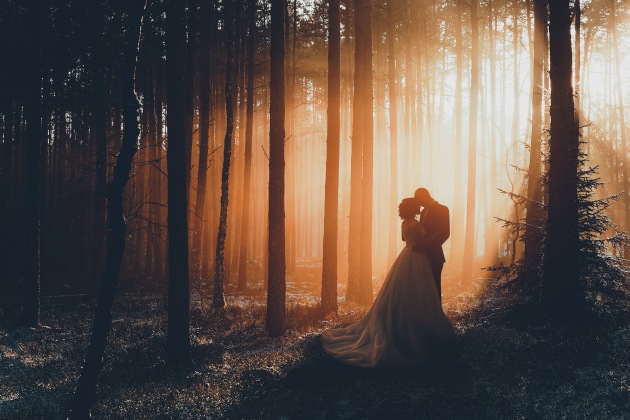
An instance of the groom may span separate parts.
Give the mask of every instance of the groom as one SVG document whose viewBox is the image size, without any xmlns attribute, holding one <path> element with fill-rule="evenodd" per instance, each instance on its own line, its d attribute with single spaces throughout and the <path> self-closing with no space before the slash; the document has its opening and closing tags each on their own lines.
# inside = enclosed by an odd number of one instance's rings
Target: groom
<svg viewBox="0 0 630 420">
<path fill-rule="evenodd" d="M 419 244 L 413 247 L 413 250 L 417 252 L 425 252 L 428 258 L 436 284 L 438 293 L 441 301 L 441 274 L 445 259 L 441 245 L 450 237 L 449 209 L 446 206 L 442 205 L 432 198 L 429 192 L 426 188 L 420 188 L 415 191 L 414 198 L 418 204 L 423 210 L 421 211 L 420 222 L 425 230 L 426 234 Z"/>
</svg>

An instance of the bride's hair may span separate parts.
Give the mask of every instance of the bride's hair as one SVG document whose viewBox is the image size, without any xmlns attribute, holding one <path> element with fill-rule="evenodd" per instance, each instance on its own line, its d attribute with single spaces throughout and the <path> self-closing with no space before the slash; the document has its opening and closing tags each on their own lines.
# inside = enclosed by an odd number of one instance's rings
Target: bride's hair
<svg viewBox="0 0 630 420">
<path fill-rule="evenodd" d="M 419 212 L 419 205 L 414 198 L 406 198 L 401 201 L 398 207 L 399 212 L 399 216 L 403 219 L 407 219 L 414 218 Z"/>
</svg>

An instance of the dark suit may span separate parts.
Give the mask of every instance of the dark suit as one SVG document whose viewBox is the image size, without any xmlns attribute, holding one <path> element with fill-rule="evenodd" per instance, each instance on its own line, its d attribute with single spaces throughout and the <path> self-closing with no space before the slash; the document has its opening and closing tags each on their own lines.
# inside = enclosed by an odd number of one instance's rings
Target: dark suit
<svg viewBox="0 0 630 420">
<path fill-rule="evenodd" d="M 440 298 L 441 300 L 441 274 L 445 259 L 442 248 L 442 244 L 449 238 L 450 232 L 449 211 L 447 207 L 434 201 L 422 210 L 420 221 L 426 233 L 426 244 L 423 249 L 429 260 Z"/>
</svg>

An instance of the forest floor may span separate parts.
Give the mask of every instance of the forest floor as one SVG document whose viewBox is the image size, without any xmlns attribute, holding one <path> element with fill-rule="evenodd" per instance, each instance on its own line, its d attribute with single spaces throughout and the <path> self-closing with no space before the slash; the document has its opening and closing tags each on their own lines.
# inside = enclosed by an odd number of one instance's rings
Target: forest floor
<svg viewBox="0 0 630 420">
<path fill-rule="evenodd" d="M 407 372 L 354 369 L 331 360 L 322 350 L 319 335 L 325 329 L 343 321 L 358 319 L 366 309 L 341 304 L 338 316 L 323 319 L 318 313 L 315 281 L 289 282 L 288 334 L 279 339 L 267 338 L 264 328 L 264 302 L 260 296 L 230 294 L 226 310 L 210 310 L 205 302 L 192 302 L 191 325 L 193 366 L 173 369 L 165 364 L 166 316 L 161 296 L 122 294 L 116 302 L 103 371 L 99 379 L 98 400 L 92 411 L 95 418 L 430 418 L 434 419 L 485 418 L 630 418 L 630 325 L 626 319 L 608 317 L 586 322 L 523 321 L 495 298 L 482 294 L 456 293 L 445 278 L 444 306 L 458 333 L 454 351 L 429 365 Z M 0 312 L 0 419 L 64 418 L 75 387 L 87 342 L 92 312 L 85 298 L 43 297 L 42 327 L 35 329 L 17 327 Z"/>
</svg>

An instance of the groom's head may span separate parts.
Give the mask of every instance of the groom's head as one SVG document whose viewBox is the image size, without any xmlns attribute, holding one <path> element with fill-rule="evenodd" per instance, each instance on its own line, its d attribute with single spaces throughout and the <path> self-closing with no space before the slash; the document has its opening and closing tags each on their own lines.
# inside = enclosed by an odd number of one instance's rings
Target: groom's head
<svg viewBox="0 0 630 420">
<path fill-rule="evenodd" d="M 433 201 L 433 199 L 430 194 L 428 190 L 425 188 L 419 188 L 415 191 L 414 196 L 414 198 L 418 203 L 420 206 L 425 207 Z"/>
</svg>

